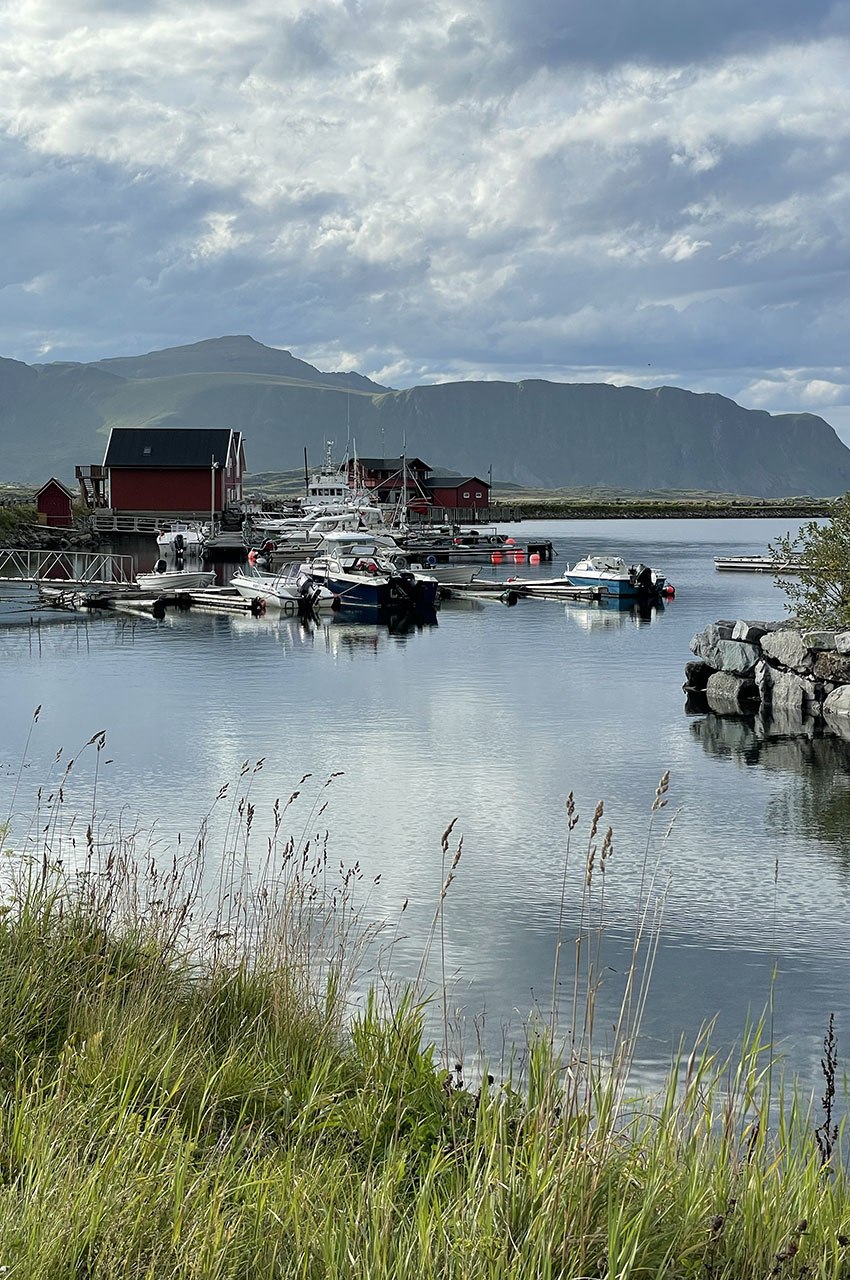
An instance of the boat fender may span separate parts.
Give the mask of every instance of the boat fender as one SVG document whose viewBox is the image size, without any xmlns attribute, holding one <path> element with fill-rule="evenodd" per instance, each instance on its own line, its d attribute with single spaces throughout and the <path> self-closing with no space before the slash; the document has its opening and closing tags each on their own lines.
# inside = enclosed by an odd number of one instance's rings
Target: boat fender
<svg viewBox="0 0 850 1280">
<path fill-rule="evenodd" d="M 253 566 L 256 565 L 258 556 L 257 550 L 252 548 L 248 554 L 248 563 Z"/>
<path fill-rule="evenodd" d="M 663 589 L 661 593 L 665 598 L 671 599 L 675 598 L 675 590 L 672 584 L 667 584 Z"/>
<path fill-rule="evenodd" d="M 341 608 L 341 603 L 340 596 L 336 595 L 333 600 L 332 607 L 331 605 L 333 611 L 336 612 Z"/>
<path fill-rule="evenodd" d="M 177 533 L 174 538 L 173 545 L 175 552 L 182 552 L 185 546 L 185 542 L 182 533 Z"/>
</svg>

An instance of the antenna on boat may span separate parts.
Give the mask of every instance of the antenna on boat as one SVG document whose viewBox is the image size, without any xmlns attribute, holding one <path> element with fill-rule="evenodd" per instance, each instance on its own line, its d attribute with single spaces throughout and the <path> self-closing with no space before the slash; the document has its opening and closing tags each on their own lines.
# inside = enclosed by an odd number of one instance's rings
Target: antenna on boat
<svg viewBox="0 0 850 1280">
<path fill-rule="evenodd" d="M 305 493 L 309 492 L 309 477 L 308 466 L 307 449 L 305 445 L 304 450 L 304 465 L 305 487 Z"/>
</svg>

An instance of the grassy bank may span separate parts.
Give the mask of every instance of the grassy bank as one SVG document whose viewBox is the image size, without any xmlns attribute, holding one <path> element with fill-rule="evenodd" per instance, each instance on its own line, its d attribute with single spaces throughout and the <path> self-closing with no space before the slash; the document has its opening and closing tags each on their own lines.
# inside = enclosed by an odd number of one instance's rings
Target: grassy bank
<svg viewBox="0 0 850 1280">
<path fill-rule="evenodd" d="M 34 505 L 13 503 L 15 504 L 0 505 L 0 546 L 26 545 L 33 525 L 36 523 L 36 510 Z"/>
<path fill-rule="evenodd" d="M 326 838 L 312 835 L 322 808 L 315 805 L 300 839 L 284 839 L 282 805 L 265 856 L 247 877 L 247 838 L 254 818 L 247 792 L 234 805 L 233 838 L 212 899 L 203 898 L 202 844 L 166 865 L 120 841 L 105 845 L 82 820 L 75 847 L 58 812 L 64 781 L 43 802 L 26 859 L 10 858 L 0 925 L 0 1263 L 8 1276 L 56 1280 L 109 1277 L 421 1279 L 702 1277 L 706 1280 L 848 1275 L 850 1204 L 832 1112 L 837 1054 L 827 1042 L 820 1114 L 780 1087 L 760 1028 L 751 1030 L 736 1061 L 719 1063 L 706 1039 L 673 1067 L 666 1089 L 652 1100 L 628 1096 L 626 1076 L 651 969 L 652 937 L 640 924 L 618 1037 L 604 1067 L 592 1047 L 606 868 L 612 842 L 598 807 L 585 842 L 566 852 L 581 868 L 583 930 L 576 941 L 571 1043 L 560 1057 L 550 1029 L 532 1036 L 521 1084 L 507 1069 L 470 1086 L 423 1041 L 423 1008 L 415 992 L 374 994 L 353 1016 L 344 997 L 364 934 L 355 909 L 356 865 L 332 876 Z M 444 891 L 435 911 L 431 942 L 439 955 L 443 897 L 450 891 L 462 849 L 449 829 L 442 844 Z M 666 777 L 655 794 L 654 815 L 665 805 Z M 568 806 L 570 841 L 578 818 Z"/>
</svg>

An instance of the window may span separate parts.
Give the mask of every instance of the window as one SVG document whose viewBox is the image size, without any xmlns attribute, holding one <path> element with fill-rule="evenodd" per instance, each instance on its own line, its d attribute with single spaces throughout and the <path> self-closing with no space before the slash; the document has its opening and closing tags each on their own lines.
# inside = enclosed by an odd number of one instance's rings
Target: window
<svg viewBox="0 0 850 1280">
<path fill-rule="evenodd" d="M 464 499 L 465 498 L 469 498 L 470 497 L 470 493 L 466 490 L 463 494 Z"/>
<path fill-rule="evenodd" d="M 477 499 L 481 499 L 484 495 L 480 492 L 476 492 L 475 496 Z"/>
</svg>

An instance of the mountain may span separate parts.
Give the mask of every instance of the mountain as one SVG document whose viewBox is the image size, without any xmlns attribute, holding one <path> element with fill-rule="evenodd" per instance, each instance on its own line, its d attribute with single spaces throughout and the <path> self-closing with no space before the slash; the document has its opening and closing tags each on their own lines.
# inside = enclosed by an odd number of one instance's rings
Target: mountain
<svg viewBox="0 0 850 1280">
<path fill-rule="evenodd" d="M 339 457 L 354 440 L 360 456 L 418 455 L 436 469 L 479 475 L 532 488 L 607 487 L 629 491 L 696 490 L 773 497 L 800 495 L 831 496 L 850 490 L 850 452 L 826 421 L 812 414 L 773 415 L 743 408 L 728 398 L 670 387 L 643 389 L 602 384 L 464 382 L 391 390 L 355 372 L 324 373 L 286 351 L 269 348 L 247 336 L 229 336 L 136 356 L 81 363 L 28 364 L 0 358 L 0 480 L 37 484 L 51 476 L 73 482 L 75 464 L 100 463 L 111 426 L 235 427 L 245 434 L 248 472 L 281 471 L 302 467 L 305 447 L 312 464 L 320 461 L 330 438 Z"/>
</svg>

